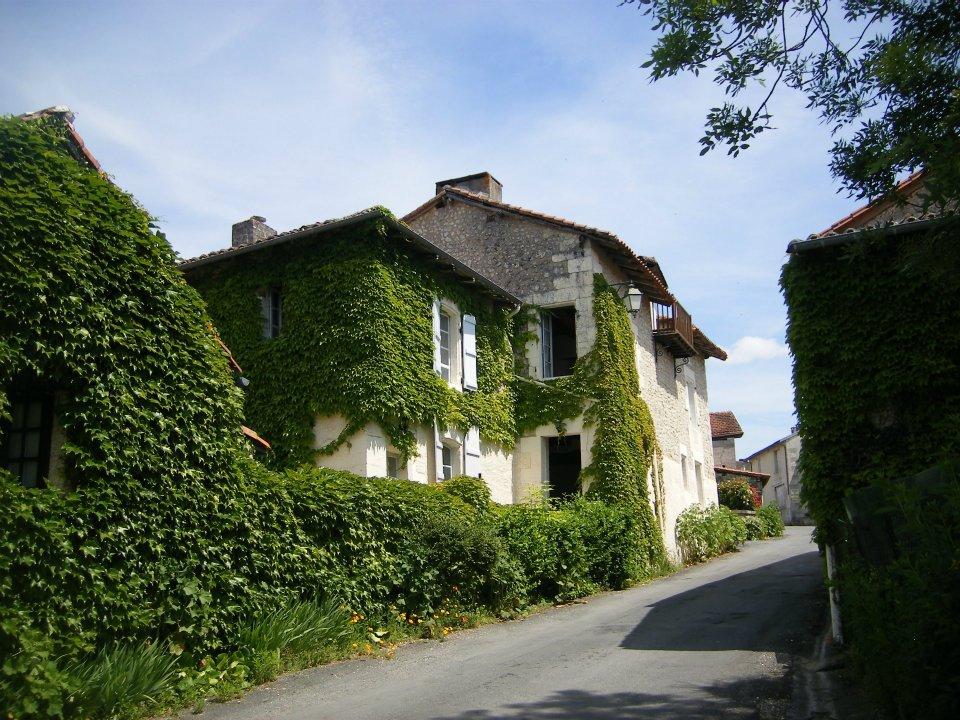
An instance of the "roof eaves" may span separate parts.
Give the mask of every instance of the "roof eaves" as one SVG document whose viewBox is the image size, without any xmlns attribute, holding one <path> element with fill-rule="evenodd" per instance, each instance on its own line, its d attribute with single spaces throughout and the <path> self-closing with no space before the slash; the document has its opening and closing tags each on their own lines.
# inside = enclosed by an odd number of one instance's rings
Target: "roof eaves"
<svg viewBox="0 0 960 720">
<path fill-rule="evenodd" d="M 918 217 L 911 216 L 897 222 L 893 222 L 883 226 L 859 228 L 851 228 L 841 232 L 813 235 L 803 240 L 798 239 L 792 241 L 788 244 L 786 252 L 793 255 L 804 253 L 825 248 L 854 243 L 868 237 L 875 237 L 894 236 L 928 230 L 939 224 L 949 221 L 953 217 L 936 214 L 929 214 Z"/>
<path fill-rule="evenodd" d="M 196 268 L 316 234 L 324 233 L 378 217 L 383 219 L 421 249 L 434 257 L 437 263 L 448 267 L 471 282 L 476 282 L 488 292 L 513 305 L 519 305 L 521 301 L 509 292 L 436 246 L 404 223 L 396 219 L 381 207 L 375 206 L 344 217 L 306 225 L 268 237 L 262 240 L 238 247 L 226 248 L 181 261 L 178 266 L 182 270 L 191 270 Z"/>
<path fill-rule="evenodd" d="M 861 224 L 868 221 L 872 217 L 889 207 L 900 198 L 913 192 L 922 182 L 926 175 L 926 169 L 916 171 L 895 186 L 892 191 L 869 202 L 834 223 L 828 228 L 816 235 L 821 236 L 842 232 L 852 228 L 854 224 Z"/>
</svg>

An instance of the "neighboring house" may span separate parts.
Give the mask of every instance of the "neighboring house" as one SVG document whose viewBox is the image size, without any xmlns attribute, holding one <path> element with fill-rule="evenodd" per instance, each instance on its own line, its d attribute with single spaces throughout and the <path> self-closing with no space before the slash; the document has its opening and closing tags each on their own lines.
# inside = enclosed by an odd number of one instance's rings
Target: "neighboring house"
<svg viewBox="0 0 960 720">
<path fill-rule="evenodd" d="M 921 169 L 897 185 L 891 193 L 876 199 L 806 239 L 790 241 L 781 279 L 789 317 L 787 338 L 794 358 L 795 401 L 803 447 L 801 455 L 804 500 L 824 537 L 837 539 L 849 522 L 843 503 L 851 490 L 882 478 L 911 476 L 934 463 L 956 456 L 958 420 L 960 336 L 955 329 L 958 314 L 958 220 L 955 208 L 945 211 L 926 196 L 927 173 Z"/>
<path fill-rule="evenodd" d="M 435 196 L 403 218 L 410 226 L 431 241 L 539 310 L 539 322 L 531 329 L 539 339 L 528 347 L 525 374 L 537 381 L 570 375 L 575 361 L 594 345 L 595 329 L 592 310 L 594 274 L 601 274 L 608 282 L 642 296 L 642 307 L 632 317 L 641 394 L 650 408 L 663 459 L 664 507 L 657 509 L 670 545 L 676 516 L 692 504 L 717 502 L 707 400 L 706 358 L 727 358 L 693 323 L 690 316 L 671 293 L 656 259 L 639 256 L 613 233 L 502 202 L 502 185 L 487 172 L 436 183 Z M 579 417 L 569 419 L 563 434 L 550 423 L 520 437 L 516 450 L 514 481 L 519 498 L 540 487 L 565 495 L 590 458 L 593 430 Z"/>
<path fill-rule="evenodd" d="M 210 339 L 220 340 L 208 323 L 205 329 L 202 307 L 187 311 L 197 294 L 184 287 L 168 243 L 150 230 L 143 210 L 111 182 L 75 128 L 73 112 L 65 106 L 56 106 L 11 118 L 0 118 L 7 141 L 0 156 L 0 234 L 4 262 L 0 266 L 0 377 L 0 468 L 13 474 L 25 488 L 73 489 L 82 481 L 98 481 L 119 467 L 126 476 L 139 478 L 145 472 L 128 446 L 123 463 L 109 465 L 103 459 L 129 444 L 157 463 L 146 449 L 156 443 L 160 454 L 171 450 L 161 442 L 167 431 L 185 424 L 179 405 L 150 408 L 150 402 L 168 392 L 184 400 L 183 378 L 166 376 L 162 359 L 180 354 L 178 373 L 196 373 L 218 355 Z M 232 426 L 226 432 L 244 435 L 256 449 L 269 450 L 269 444 L 248 427 Z M 149 441 L 140 436 L 127 401 L 149 416 Z M 203 430 L 215 433 L 229 415 L 223 412 Z M 221 341 L 220 346 L 237 379 L 241 370 Z M 223 409 L 223 397 L 207 399 L 208 407 Z M 182 443 L 172 453 L 181 461 L 185 455 Z M 118 235 L 113 221 L 128 223 Z M 208 392 L 222 392 L 210 383 Z M 100 402 L 113 403 L 108 411 Z"/>
<path fill-rule="evenodd" d="M 278 233 L 258 215 L 233 225 L 231 247 L 182 262 L 179 267 L 207 301 L 218 328 L 256 382 L 248 403 L 248 416 L 282 454 L 282 463 L 290 467 L 305 461 L 366 476 L 391 476 L 428 484 L 462 474 L 484 478 L 497 502 L 514 502 L 512 440 L 463 418 L 450 421 L 449 408 L 457 405 L 461 416 L 478 416 L 490 403 L 505 402 L 500 408 L 512 419 L 509 392 L 488 371 L 482 360 L 496 350 L 510 368 L 512 355 L 503 334 L 503 347 L 494 347 L 490 328 L 495 319 L 506 328 L 509 313 L 519 307 L 518 299 L 404 225 L 382 208 L 372 208 L 341 219 L 330 220 Z"/>
<path fill-rule="evenodd" d="M 711 434 L 715 465 L 719 467 L 736 468 L 738 461 L 735 446 L 736 439 L 741 438 L 744 433 L 734 413 L 730 411 L 711 412 L 709 416 L 710 420 Z"/>
<path fill-rule="evenodd" d="M 769 475 L 769 481 L 765 485 L 763 491 L 764 503 L 774 503 L 779 506 L 785 523 L 793 525 L 802 525 L 811 524 L 800 497 L 802 482 L 801 476 L 797 471 L 797 463 L 800 455 L 801 443 L 799 434 L 795 430 L 787 436 L 754 453 L 743 460 L 749 470 Z"/>
</svg>

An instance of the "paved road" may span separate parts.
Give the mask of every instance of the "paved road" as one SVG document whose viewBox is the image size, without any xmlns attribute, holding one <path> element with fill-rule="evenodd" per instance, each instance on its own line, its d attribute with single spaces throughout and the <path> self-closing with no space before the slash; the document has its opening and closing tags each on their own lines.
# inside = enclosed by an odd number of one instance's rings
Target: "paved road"
<svg viewBox="0 0 960 720">
<path fill-rule="evenodd" d="M 562 720 L 768 718 L 785 717 L 790 687 L 789 661 L 799 653 L 808 653 L 821 608 L 820 562 L 808 528 L 788 528 L 785 538 L 747 544 L 743 550 L 639 588 L 593 597 L 586 603 L 553 609 L 522 621 L 499 624 L 454 634 L 445 642 L 420 642 L 401 647 L 394 660 L 348 661 L 287 676 L 234 702 L 209 705 L 201 717 L 207 720 L 379 720 L 494 720 L 507 719 Z"/>
</svg>

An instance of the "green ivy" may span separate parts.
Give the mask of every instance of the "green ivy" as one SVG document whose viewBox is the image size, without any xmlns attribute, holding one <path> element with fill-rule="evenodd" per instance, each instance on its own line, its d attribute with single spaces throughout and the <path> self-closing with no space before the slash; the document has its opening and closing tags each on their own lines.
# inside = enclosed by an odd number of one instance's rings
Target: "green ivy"
<svg viewBox="0 0 960 720">
<path fill-rule="evenodd" d="M 880 236 L 858 243 L 794 255 L 782 270 L 781 282 L 788 308 L 788 339 L 794 358 L 795 401 L 803 446 L 798 468 L 803 477 L 801 496 L 825 541 L 837 541 L 845 514 L 841 500 L 851 489 L 888 478 L 907 476 L 960 453 L 960 335 L 954 326 L 960 314 L 960 256 L 956 243 L 958 227 L 956 221 L 939 232 L 909 236 Z"/>
<path fill-rule="evenodd" d="M 566 421 L 583 413 L 585 423 L 595 427 L 591 464 L 582 470 L 581 478 L 589 487 L 587 496 L 615 504 L 622 503 L 634 508 L 640 520 L 639 529 L 649 550 L 648 562 L 655 567 L 665 562 L 665 551 L 659 526 L 650 505 L 647 478 L 652 476 L 657 508 L 663 507 L 662 473 L 659 448 L 651 413 L 640 393 L 639 376 L 636 367 L 636 343 L 629 316 L 617 291 L 600 273 L 594 276 L 593 312 L 596 329 L 596 340 L 593 348 L 576 362 L 571 375 L 544 384 L 518 378 L 514 383 L 518 430 L 528 431 L 545 424 L 554 424 L 562 433 Z M 530 328 L 536 320 L 536 308 L 528 308 L 517 316 L 522 327 Z M 522 345 L 514 353 L 520 358 Z"/>
<path fill-rule="evenodd" d="M 408 243 L 391 228 L 389 211 L 382 208 L 380 216 L 344 229 L 191 270 L 188 278 L 205 299 L 218 329 L 252 381 L 245 404 L 248 423 L 272 442 L 277 467 L 314 464 L 318 454 L 329 454 L 370 421 L 380 426 L 405 460 L 416 453 L 414 425 L 475 427 L 484 439 L 509 449 L 517 438 L 509 385 L 512 375 L 509 311 L 411 255 Z M 448 298 L 463 312 L 477 317 L 478 391 L 456 392 L 432 370 L 433 340 L 431 305 L 434 297 Z M 266 288 L 281 287 L 283 299 L 283 326 L 278 338 L 263 339 L 259 297 Z M 348 423 L 338 439 L 322 449 L 315 449 L 312 429 L 316 416 L 342 415 Z"/>
</svg>

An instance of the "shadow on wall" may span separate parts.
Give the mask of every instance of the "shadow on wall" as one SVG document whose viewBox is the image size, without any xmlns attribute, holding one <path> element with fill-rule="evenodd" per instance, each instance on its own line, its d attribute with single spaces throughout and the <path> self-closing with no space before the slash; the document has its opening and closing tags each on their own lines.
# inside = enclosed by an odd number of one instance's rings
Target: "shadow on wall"
<svg viewBox="0 0 960 720">
<path fill-rule="evenodd" d="M 793 653 L 810 636 L 802 631 L 817 624 L 824 596 L 819 555 L 815 548 L 807 552 L 674 595 L 653 604 L 643 619 L 621 642 L 620 648 L 635 650 L 696 651 L 719 651 L 738 650 L 758 652 Z M 796 623 L 798 613 L 806 616 Z"/>
<path fill-rule="evenodd" d="M 719 718 L 735 718 L 752 719 L 758 717 L 757 698 L 763 698 L 762 703 L 773 708 L 785 708 L 789 702 L 790 685 L 780 678 L 767 678 L 759 680 L 741 680 L 718 684 L 708 688 L 693 690 L 687 695 L 622 692 L 604 694 L 580 690 L 562 690 L 536 702 L 508 704 L 497 710 L 472 710 L 453 716 L 436 717 L 431 720 L 681 720 L 715 720 Z"/>
</svg>

